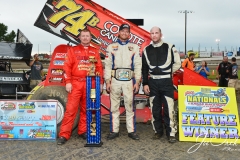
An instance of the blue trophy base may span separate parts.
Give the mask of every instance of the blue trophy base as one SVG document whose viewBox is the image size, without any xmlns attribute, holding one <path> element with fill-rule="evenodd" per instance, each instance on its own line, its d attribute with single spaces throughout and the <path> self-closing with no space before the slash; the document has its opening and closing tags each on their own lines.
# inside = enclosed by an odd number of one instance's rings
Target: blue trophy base
<svg viewBox="0 0 240 160">
<path fill-rule="evenodd" d="M 100 144 L 85 144 L 84 147 L 101 147 L 103 144 L 103 142 L 98 143 Z"/>
</svg>

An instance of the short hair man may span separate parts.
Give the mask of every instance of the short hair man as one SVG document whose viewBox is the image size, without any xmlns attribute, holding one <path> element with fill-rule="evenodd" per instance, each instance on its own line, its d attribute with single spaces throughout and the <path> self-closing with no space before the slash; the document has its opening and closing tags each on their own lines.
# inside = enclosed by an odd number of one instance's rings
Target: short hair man
<svg viewBox="0 0 240 160">
<path fill-rule="evenodd" d="M 164 42 L 161 39 L 162 35 L 160 27 L 153 27 L 150 31 L 150 36 L 153 43 L 147 46 L 144 50 L 142 57 L 142 70 L 144 91 L 146 94 L 150 94 L 150 105 L 152 113 L 152 120 L 153 130 L 156 132 L 152 139 L 159 139 L 162 137 L 164 128 L 162 122 L 162 105 L 164 109 L 164 121 L 166 128 L 166 134 L 169 142 L 172 143 L 176 142 L 175 135 L 177 131 L 177 127 L 175 123 L 174 116 L 174 89 L 172 79 L 172 73 L 179 69 L 181 67 L 181 63 L 179 54 L 174 45 Z M 150 78 L 147 77 L 150 75 Z"/>
<path fill-rule="evenodd" d="M 39 60 L 38 54 L 36 54 L 33 56 L 33 60 L 29 63 L 29 65 L 31 68 L 30 86 L 31 90 L 32 89 L 40 83 L 42 82 L 42 78 L 44 73 L 43 72 L 43 66 L 41 62 Z"/>
<path fill-rule="evenodd" d="M 234 56 L 232 59 L 232 64 L 230 64 L 227 70 L 228 76 L 229 76 L 228 87 L 232 87 L 236 89 L 235 90 L 237 89 L 238 79 L 238 66 L 236 62 L 236 58 Z"/>
<path fill-rule="evenodd" d="M 96 64 L 96 68 L 95 72 L 100 73 L 101 81 L 101 91 L 102 89 L 103 80 L 102 78 L 103 74 L 101 58 L 98 50 L 90 45 L 91 39 L 91 33 L 87 28 L 81 31 L 79 38 L 82 43 L 77 46 L 72 47 L 68 50 L 63 69 L 65 71 L 64 75 L 66 84 L 66 90 L 68 93 L 68 100 L 66 106 L 66 110 L 64 114 L 64 118 L 63 118 L 59 134 L 59 138 L 57 142 L 58 145 L 62 145 L 70 138 L 74 121 L 80 105 L 80 118 L 78 126 L 78 135 L 84 139 L 86 139 L 87 124 L 86 121 L 86 77 L 91 69 L 91 64 L 89 61 L 89 56 L 93 57 L 97 60 Z"/>
<path fill-rule="evenodd" d="M 227 70 L 231 63 L 229 61 L 228 63 L 228 58 L 229 57 L 225 56 L 224 55 L 223 60 L 218 66 L 217 70 L 217 74 L 216 78 L 220 81 L 219 82 L 218 86 L 221 87 L 228 87 L 228 75 Z"/>
<path fill-rule="evenodd" d="M 104 76 L 106 83 L 106 88 L 109 93 L 110 91 L 111 113 L 110 118 L 111 130 L 106 139 L 113 139 L 119 136 L 119 132 L 120 118 L 119 120 L 120 113 L 119 111 L 121 94 L 123 93 L 124 101 L 126 112 L 126 124 L 128 133 L 128 137 L 132 138 L 134 140 L 139 140 L 139 136 L 136 134 L 134 104 L 134 93 L 138 93 L 141 76 L 141 68 L 142 64 L 141 59 L 139 52 L 139 45 L 129 42 L 130 32 L 130 26 L 127 24 L 122 24 L 119 29 L 119 36 L 117 42 L 110 44 L 107 48 L 107 55 L 105 59 L 105 65 Z"/>
<path fill-rule="evenodd" d="M 187 68 L 193 71 L 195 70 L 195 65 L 193 61 L 195 57 L 195 54 L 194 53 L 190 53 L 188 58 L 185 59 L 182 63 L 182 68 Z"/>
</svg>

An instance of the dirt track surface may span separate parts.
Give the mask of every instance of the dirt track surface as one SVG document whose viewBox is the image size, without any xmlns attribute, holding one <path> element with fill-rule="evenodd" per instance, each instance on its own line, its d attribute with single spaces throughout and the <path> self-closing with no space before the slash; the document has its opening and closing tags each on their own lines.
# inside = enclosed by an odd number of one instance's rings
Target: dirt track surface
<svg viewBox="0 0 240 160">
<path fill-rule="evenodd" d="M 127 137 L 126 127 L 125 124 L 121 124 L 120 129 L 120 136 L 116 139 L 108 141 L 105 139 L 109 131 L 109 123 L 102 123 L 102 138 L 103 146 L 99 148 L 89 148 L 83 147 L 86 141 L 78 137 L 77 130 L 74 130 L 71 139 L 63 146 L 56 145 L 56 142 L 36 141 L 0 141 L 0 159 L 3 160 L 74 160 L 83 160 L 87 159 L 94 160 L 157 160 L 207 160 L 235 160 L 239 159 L 240 145 L 226 145 L 214 146 L 210 144 L 208 145 L 203 145 L 193 153 L 193 150 L 188 150 L 197 143 L 183 142 L 177 142 L 174 144 L 169 144 L 165 135 L 159 140 L 152 140 L 153 133 L 151 125 L 141 123 L 137 124 L 137 132 L 140 137 L 140 141 L 134 141 Z M 240 93 L 238 93 L 238 107 L 240 107 Z M 192 153 L 187 153 L 191 151 Z"/>
</svg>

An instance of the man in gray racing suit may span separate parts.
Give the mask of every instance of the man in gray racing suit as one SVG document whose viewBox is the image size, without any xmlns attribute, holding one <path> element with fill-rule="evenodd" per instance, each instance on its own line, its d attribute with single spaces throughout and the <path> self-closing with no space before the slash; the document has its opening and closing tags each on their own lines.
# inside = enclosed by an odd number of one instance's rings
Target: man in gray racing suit
<svg viewBox="0 0 240 160">
<path fill-rule="evenodd" d="M 113 43 L 108 46 L 106 55 L 105 60 L 105 67 L 104 76 L 106 83 L 106 88 L 108 92 L 110 92 L 111 111 L 110 120 L 110 133 L 107 137 L 107 139 L 113 139 L 119 136 L 119 129 L 120 121 L 119 117 L 120 113 L 119 111 L 121 94 L 123 93 L 125 109 L 126 109 L 126 125 L 128 132 L 128 137 L 129 137 L 135 140 L 140 140 L 136 132 L 135 124 L 134 99 L 134 92 L 137 93 L 139 89 L 140 82 L 141 76 L 141 70 L 142 62 L 141 57 L 139 53 L 139 46 L 130 42 L 129 43 L 130 30 L 130 26 L 127 24 L 122 24 L 119 29 L 119 38 L 116 43 Z"/>
<path fill-rule="evenodd" d="M 153 43 L 147 46 L 144 50 L 142 57 L 142 70 L 144 91 L 146 94 L 150 94 L 150 105 L 152 113 L 152 121 L 153 129 L 155 132 L 154 139 L 160 139 L 163 135 L 162 112 L 162 105 L 164 108 L 164 121 L 166 128 L 166 132 L 169 142 L 172 143 L 176 142 L 175 135 L 177 131 L 177 127 L 174 120 L 174 90 L 172 80 L 172 73 L 179 69 L 181 65 L 180 57 L 174 45 L 166 43 L 161 40 L 162 33 L 160 27 L 153 27 L 150 32 L 150 36 Z"/>
</svg>

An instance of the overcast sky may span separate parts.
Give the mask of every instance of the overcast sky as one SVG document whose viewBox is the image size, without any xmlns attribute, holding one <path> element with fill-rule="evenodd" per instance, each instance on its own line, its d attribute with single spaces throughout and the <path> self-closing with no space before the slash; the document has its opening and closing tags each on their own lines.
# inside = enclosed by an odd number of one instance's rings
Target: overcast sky
<svg viewBox="0 0 240 160">
<path fill-rule="evenodd" d="M 195 12 L 187 15 L 187 50 L 192 49 L 197 50 L 200 43 L 200 49 L 210 51 L 211 47 L 217 52 L 218 44 L 215 39 L 220 39 L 219 46 L 221 50 L 234 48 L 234 51 L 240 47 L 240 0 L 95 0 L 95 2 L 114 12 L 124 18 L 139 18 L 144 19 L 144 26 L 141 27 L 148 31 L 154 26 L 159 26 L 162 30 L 164 37 L 164 41 L 175 44 L 176 48 L 184 52 L 185 32 L 185 14 L 177 11 L 184 10 L 194 11 Z M 8 26 L 8 33 L 13 29 L 16 33 L 19 28 L 33 44 L 33 49 L 32 53 L 34 54 L 38 52 L 38 45 L 40 53 L 49 53 L 50 49 L 52 50 L 59 44 L 65 44 L 68 42 L 39 28 L 38 28 L 33 25 L 47 0 L 0 0 L 0 23 L 3 23 Z"/>
</svg>

